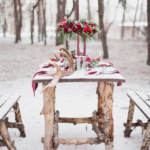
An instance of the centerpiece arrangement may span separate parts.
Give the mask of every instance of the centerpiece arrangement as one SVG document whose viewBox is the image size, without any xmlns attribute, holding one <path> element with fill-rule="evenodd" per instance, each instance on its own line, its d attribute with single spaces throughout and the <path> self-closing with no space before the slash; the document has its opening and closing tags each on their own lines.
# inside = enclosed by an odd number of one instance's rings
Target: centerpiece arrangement
<svg viewBox="0 0 150 150">
<path fill-rule="evenodd" d="M 84 42 L 84 47 L 83 56 L 86 56 L 86 39 L 89 39 L 94 38 L 95 33 L 99 32 L 98 28 L 97 27 L 96 23 L 92 23 L 94 22 L 83 20 L 85 19 L 73 21 L 69 19 L 65 19 L 63 20 L 57 24 L 57 29 L 55 30 L 59 33 L 61 33 L 68 38 L 73 38 L 78 36 L 82 37 L 81 38 Z M 79 42 L 77 42 L 77 55 L 80 56 Z"/>
<path fill-rule="evenodd" d="M 77 38 L 77 48 L 75 54 L 76 56 L 76 60 L 77 70 L 80 69 L 81 63 L 83 68 L 85 67 L 86 57 L 86 40 L 94 38 L 94 35 L 98 32 L 99 32 L 98 28 L 96 24 L 97 23 L 90 22 L 92 21 L 87 21 L 83 19 L 81 20 L 76 20 L 74 21 L 70 19 L 65 19 L 61 21 L 57 24 L 57 25 L 56 29 L 57 33 L 63 34 L 66 38 Z M 84 40 L 84 46 L 82 54 L 80 51 L 79 44 L 79 36 L 83 42 Z"/>
</svg>

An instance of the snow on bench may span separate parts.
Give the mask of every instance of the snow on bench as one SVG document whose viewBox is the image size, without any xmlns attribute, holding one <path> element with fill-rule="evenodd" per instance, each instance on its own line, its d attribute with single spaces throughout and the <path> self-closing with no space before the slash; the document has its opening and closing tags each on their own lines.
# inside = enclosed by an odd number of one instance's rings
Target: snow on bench
<svg viewBox="0 0 150 150">
<path fill-rule="evenodd" d="M 132 131 L 132 127 L 135 127 L 133 128 L 140 126 L 144 129 L 146 130 L 144 138 L 142 142 L 142 144 L 140 150 L 144 150 L 148 148 L 150 145 L 150 93 L 147 94 L 143 92 L 139 91 L 129 91 L 128 90 L 127 95 L 130 99 L 130 102 L 128 114 L 127 123 L 124 124 L 125 126 L 124 136 L 126 137 L 130 137 L 130 135 Z M 136 106 L 143 114 L 147 119 L 147 122 L 142 122 L 139 118 L 136 123 L 132 123 L 133 119 L 134 110 L 134 106 Z"/>
<path fill-rule="evenodd" d="M 129 98 L 133 101 L 134 101 L 134 102 L 137 107 L 144 115 L 147 119 L 150 119 L 150 98 L 145 93 L 141 92 L 128 91 L 127 95 L 128 95 Z"/>
<path fill-rule="evenodd" d="M 0 140 L 0 146 L 7 146 L 8 149 L 12 150 L 16 150 L 16 147 L 15 147 L 13 142 L 11 140 L 8 132 L 8 128 L 17 128 L 20 132 L 20 136 L 25 137 L 26 135 L 25 136 L 24 126 L 22 121 L 21 114 L 18 101 L 19 100 L 21 96 L 19 95 L 7 96 L 9 95 L 1 95 L 0 98 L 0 135 L 2 136 L 2 140 Z M 11 109 L 14 109 L 15 117 L 15 122 L 10 122 L 8 121 L 8 117 L 6 117 L 8 113 L 9 113 Z"/>
<path fill-rule="evenodd" d="M 4 96 L 0 97 L 0 107 L 1 105 L 0 110 L 0 119 L 4 119 L 8 113 L 14 105 L 15 103 L 16 105 L 16 103 L 20 98 L 20 96 L 19 95 L 15 95 L 10 97 L 8 96 Z"/>
</svg>

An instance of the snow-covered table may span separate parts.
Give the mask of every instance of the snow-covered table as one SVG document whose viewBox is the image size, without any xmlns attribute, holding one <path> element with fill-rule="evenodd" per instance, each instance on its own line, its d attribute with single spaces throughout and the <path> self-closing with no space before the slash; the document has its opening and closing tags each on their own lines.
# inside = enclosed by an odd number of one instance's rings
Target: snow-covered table
<svg viewBox="0 0 150 150">
<path fill-rule="evenodd" d="M 59 144 L 73 144 L 77 145 L 84 144 L 94 144 L 105 143 L 105 149 L 108 150 L 113 150 L 113 116 L 112 112 L 113 106 L 113 94 L 114 82 L 125 82 L 125 78 L 119 73 L 109 73 L 111 72 L 105 73 L 88 75 L 85 71 L 81 70 L 77 71 L 75 71 L 72 75 L 63 77 L 60 80 L 60 82 L 86 82 L 86 84 L 88 84 L 87 82 L 97 82 L 98 84 L 97 90 L 98 98 L 98 107 L 97 111 L 94 111 L 92 116 L 91 117 L 83 118 L 67 118 L 69 117 L 63 118 L 59 117 L 59 112 L 55 110 L 55 87 L 50 87 L 46 88 L 43 92 L 43 100 L 44 104 L 42 112 L 45 118 L 45 135 L 42 141 L 44 142 L 44 150 L 55 150 L 58 148 Z M 58 123 L 71 123 L 75 124 L 82 123 L 90 123 L 97 136 L 96 138 L 76 139 L 65 139 L 59 138 L 58 133 Z M 34 76 L 33 81 L 37 83 L 42 83 L 44 89 L 47 85 L 52 79 L 52 77 L 48 77 L 47 75 Z"/>
</svg>

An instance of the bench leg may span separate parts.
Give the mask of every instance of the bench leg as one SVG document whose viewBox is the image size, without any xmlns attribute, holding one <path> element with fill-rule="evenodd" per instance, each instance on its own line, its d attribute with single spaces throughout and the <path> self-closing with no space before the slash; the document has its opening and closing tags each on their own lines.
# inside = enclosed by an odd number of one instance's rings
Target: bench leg
<svg viewBox="0 0 150 150">
<path fill-rule="evenodd" d="M 21 126 L 18 128 L 20 132 L 20 135 L 21 137 L 25 137 L 26 136 L 24 126 L 22 121 L 20 109 L 19 104 L 17 101 L 16 103 L 13 107 L 15 114 L 15 119 L 17 123 L 21 123 Z"/>
<path fill-rule="evenodd" d="M 104 134 L 105 138 L 104 140 L 105 144 L 105 150 L 112 150 L 114 149 L 113 145 L 114 141 L 113 143 L 114 138 L 113 133 L 113 113 L 112 115 L 113 99 L 112 97 L 113 93 L 113 83 L 105 82 L 98 82 L 97 92 L 98 96 L 98 114 L 99 118 L 98 120 L 99 130 Z"/>
<path fill-rule="evenodd" d="M 150 121 L 147 126 L 146 132 L 143 140 L 142 145 L 140 150 L 148 150 L 148 149 L 150 145 Z"/>
<path fill-rule="evenodd" d="M 9 135 L 8 130 L 8 129 L 5 123 L 5 121 L 0 121 L 0 133 L 3 139 L 6 144 L 6 146 L 7 146 L 9 150 L 16 150 L 15 145 L 14 147 L 13 141 L 12 143 Z"/>
<path fill-rule="evenodd" d="M 134 109 L 135 105 L 133 101 L 131 99 L 130 102 L 128 114 L 127 122 L 125 126 L 124 136 L 126 137 L 130 137 L 130 135 L 132 131 L 131 129 L 132 125 L 133 117 L 134 113 Z"/>
</svg>

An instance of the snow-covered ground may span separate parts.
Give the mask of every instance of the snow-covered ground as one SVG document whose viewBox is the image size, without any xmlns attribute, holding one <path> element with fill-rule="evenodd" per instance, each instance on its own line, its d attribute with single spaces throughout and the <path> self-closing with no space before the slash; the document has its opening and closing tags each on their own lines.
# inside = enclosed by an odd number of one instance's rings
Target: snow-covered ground
<svg viewBox="0 0 150 150">
<path fill-rule="evenodd" d="M 31 45 L 26 42 L 19 44 L 13 44 L 12 39 L 6 38 L 8 39 L 0 39 L 0 94 L 5 93 L 19 93 L 22 97 L 20 101 L 21 110 L 27 136 L 26 138 L 19 138 L 19 132 L 15 129 L 10 129 L 11 138 L 13 139 L 18 150 L 32 150 L 34 149 L 39 150 L 43 149 L 43 145 L 41 142 L 41 137 L 43 137 L 44 131 L 44 123 L 43 118 L 40 114 L 42 107 L 42 103 L 41 84 L 39 87 L 34 98 L 31 86 L 32 75 L 38 68 L 41 63 L 45 62 L 56 48 L 53 40 L 49 41 L 47 46 L 43 46 L 43 44 L 39 44 Z M 139 128 L 135 129 L 130 138 L 124 138 L 123 133 L 124 129 L 123 124 L 126 120 L 127 116 L 129 101 L 128 97 L 126 95 L 126 91 L 129 89 L 141 90 L 145 92 L 150 91 L 150 66 L 146 66 L 147 49 L 145 41 L 123 40 L 125 41 L 115 40 L 109 40 L 108 44 L 109 46 L 110 57 L 109 61 L 112 61 L 117 68 L 121 71 L 122 75 L 126 78 L 126 82 L 120 87 L 115 86 L 114 95 L 114 106 L 113 110 L 114 120 L 115 150 L 135 150 L 139 149 L 142 141 L 141 129 Z M 60 112 L 60 116 L 74 116 L 72 117 L 90 116 L 93 111 L 97 106 L 96 83 L 62 83 L 57 85 L 56 94 L 56 107 Z M 60 124 L 60 136 L 70 138 L 90 136 L 91 137 L 96 135 L 91 130 L 91 125 L 78 125 L 74 126 L 69 124 Z M 98 150 L 104 150 L 104 143 L 99 145 L 68 146 L 60 145 L 59 150 Z M 87 47 L 89 57 L 90 56 L 95 56 L 102 55 L 101 43 L 97 42 L 88 42 Z M 135 112 L 135 120 L 139 117 L 144 120 L 143 116 L 137 109 Z M 75 46 L 75 42 L 71 42 L 71 47 Z M 6 149 L 4 146 L 2 150 Z M 10 119 L 13 119 L 12 115 Z"/>
</svg>

